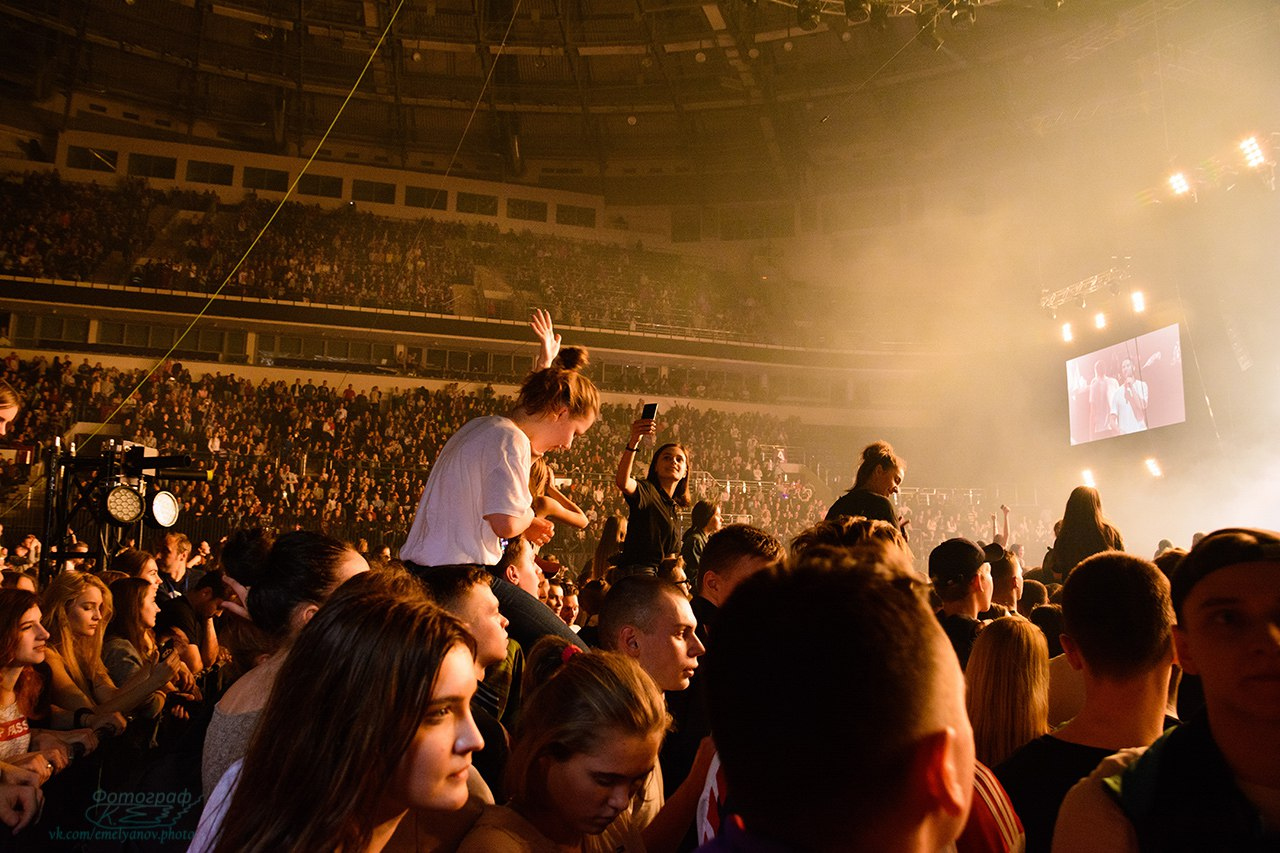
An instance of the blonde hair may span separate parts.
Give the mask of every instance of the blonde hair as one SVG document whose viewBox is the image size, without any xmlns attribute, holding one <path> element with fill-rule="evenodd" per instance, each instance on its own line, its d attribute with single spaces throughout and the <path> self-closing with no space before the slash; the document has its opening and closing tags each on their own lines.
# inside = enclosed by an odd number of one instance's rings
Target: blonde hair
<svg viewBox="0 0 1280 853">
<path fill-rule="evenodd" d="M 996 766 L 1019 748 L 1034 739 L 1048 733 L 1048 696 L 1049 678 L 1047 642 L 1041 630 L 1029 621 L 1016 617 L 1003 617 L 993 621 L 982 630 L 975 641 L 965 672 L 968 689 L 966 702 L 974 733 L 976 758 L 988 766 Z"/>
<path fill-rule="evenodd" d="M 50 634 L 49 644 L 61 657 L 68 675 L 80 690 L 88 697 L 93 698 L 92 680 L 93 672 L 99 668 L 102 654 L 103 636 L 114 613 L 113 598 L 107 585 L 95 575 L 74 570 L 65 570 L 53 579 L 43 596 L 41 607 L 43 624 Z M 102 596 L 102 618 L 99 629 L 92 637 L 75 635 L 71 629 L 68 610 L 89 586 L 98 589 Z"/>
</svg>

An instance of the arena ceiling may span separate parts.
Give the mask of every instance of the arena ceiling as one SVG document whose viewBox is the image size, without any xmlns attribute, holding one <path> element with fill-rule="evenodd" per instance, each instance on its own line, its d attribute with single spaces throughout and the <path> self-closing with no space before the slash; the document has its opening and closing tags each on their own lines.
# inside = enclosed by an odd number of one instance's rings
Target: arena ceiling
<svg viewBox="0 0 1280 853">
<path fill-rule="evenodd" d="M 959 158 L 1001 158 L 1005 149 L 1081 117 L 1140 109 L 1150 75 L 1116 75 L 1093 60 L 1101 55 L 1131 63 L 1154 50 L 1160 27 L 1193 26 L 1187 12 L 1210 10 L 1217 0 L 404 0 L 3 0 L 0 4 L 0 91 L 7 103 L 44 106 L 60 125 L 92 128 L 103 120 L 66 106 L 68 93 L 113 100 L 173 117 L 172 127 L 145 131 L 271 153 L 310 154 L 338 112 L 329 145 L 363 145 L 398 167 L 599 192 L 616 200 L 799 196 L 822 185 L 835 167 L 865 175 L 891 175 Z M 1260 17 L 1268 4 L 1245 2 Z"/>
</svg>

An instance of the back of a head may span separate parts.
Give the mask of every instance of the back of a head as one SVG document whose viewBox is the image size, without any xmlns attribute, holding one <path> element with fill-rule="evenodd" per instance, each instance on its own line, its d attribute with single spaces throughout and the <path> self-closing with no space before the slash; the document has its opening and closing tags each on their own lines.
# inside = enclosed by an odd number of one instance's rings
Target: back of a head
<svg viewBox="0 0 1280 853">
<path fill-rule="evenodd" d="M 625 577 L 612 585 L 605 597 L 599 612 L 598 634 L 601 646 L 609 650 L 617 650 L 620 633 L 625 626 L 634 626 L 647 633 L 653 629 L 654 620 L 665 597 L 683 597 L 681 590 L 668 581 L 647 573 L 639 573 Z"/>
<path fill-rule="evenodd" d="M 958 601 L 968 596 L 973 579 L 977 576 L 986 560 L 983 549 L 970 540 L 962 538 L 952 538 L 941 543 L 930 552 L 928 563 L 929 574 L 939 598 L 944 602 Z"/>
<path fill-rule="evenodd" d="M 940 627 L 925 603 L 921 585 L 900 555 L 882 546 L 857 549 L 812 549 L 789 568 L 766 569 L 743 581 L 721 610 L 714 649 L 709 652 L 705 672 L 712 729 L 735 802 L 747 825 L 755 831 L 806 848 L 820 848 L 839 838 L 874 832 L 877 819 L 893 806 L 907 782 L 912 744 L 930 727 L 937 668 L 948 664 Z"/>
<path fill-rule="evenodd" d="M 1063 653 L 1061 642 L 1061 635 L 1066 632 L 1061 605 L 1054 603 L 1038 604 L 1030 610 L 1026 617 L 1028 621 L 1040 629 L 1048 644 L 1048 652 L 1051 659 Z"/>
<path fill-rule="evenodd" d="M 302 531 L 286 533 L 272 540 L 260 529 L 235 531 L 224 552 L 228 573 L 250 589 L 247 605 L 255 623 L 272 636 L 283 636 L 289 632 L 293 613 L 300 605 L 323 603 L 340 583 L 339 570 L 351 549 L 340 541 L 321 533 Z"/>
<path fill-rule="evenodd" d="M 967 702 L 974 729 L 975 748 L 978 760 L 990 767 L 1000 763 L 1019 747 L 1048 732 L 1048 651 L 1046 639 L 1040 629 L 1026 620 L 1015 617 L 1001 617 L 986 625 L 976 639 L 965 670 L 965 677 L 968 684 Z"/>
<path fill-rule="evenodd" d="M 702 576 L 711 571 L 724 576 L 731 574 L 743 559 L 757 559 L 773 564 L 779 563 L 786 557 L 781 543 L 776 537 L 754 526 L 743 524 L 732 524 L 724 527 L 709 537 L 699 562 L 699 571 Z"/>
<path fill-rule="evenodd" d="M 526 670 L 525 699 L 505 772 L 505 786 L 514 802 L 535 805 L 546 794 L 544 781 L 538 777 L 545 772 L 542 759 L 564 761 L 577 754 L 592 753 L 605 741 L 621 735 L 646 737 L 664 733 L 671 723 L 662 694 L 635 660 L 614 652 L 586 652 L 553 635 L 540 640 L 529 653 Z"/>
<path fill-rule="evenodd" d="M 389 573 L 364 573 L 346 584 L 327 601 L 301 631 L 284 662 L 251 743 L 217 848 L 221 851 L 252 849 L 362 849 L 368 842 L 388 771 L 398 765 L 426 716 L 436 678 L 446 654 L 459 645 L 474 652 L 474 643 L 460 623 L 429 601 L 416 581 Z M 358 721 L 334 737 L 333 721 Z M 298 713 L 299 708 L 324 708 L 324 714 Z"/>
<path fill-rule="evenodd" d="M 911 554 L 906 541 L 896 526 L 885 521 L 857 516 L 839 516 L 832 519 L 817 521 L 799 533 L 792 542 L 790 551 L 792 559 L 797 559 L 810 549 L 819 547 L 838 548 L 851 548 L 877 541 L 896 547 L 910 559 Z"/>
<path fill-rule="evenodd" d="M 519 392 L 517 404 L 526 414 L 533 415 L 565 408 L 571 417 L 598 416 L 600 408 L 599 394 L 592 381 L 579 371 L 588 365 L 588 352 L 583 347 L 562 347 L 551 367 L 532 372 L 524 381 Z"/>
<path fill-rule="evenodd" d="M 1165 662 L 1169 653 L 1174 618 L 1169 584 L 1162 573 L 1149 561 L 1116 550 L 1094 555 L 1080 562 L 1065 579 L 1062 595 L 1064 631 L 1075 644 L 1091 672 L 1102 677 L 1121 679 L 1140 675 Z"/>
</svg>

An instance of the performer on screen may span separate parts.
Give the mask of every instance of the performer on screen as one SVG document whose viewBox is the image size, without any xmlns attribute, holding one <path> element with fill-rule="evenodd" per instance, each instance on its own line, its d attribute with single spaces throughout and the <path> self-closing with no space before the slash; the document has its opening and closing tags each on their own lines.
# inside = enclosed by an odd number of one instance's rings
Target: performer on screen
<svg viewBox="0 0 1280 853">
<path fill-rule="evenodd" d="M 1134 361 L 1127 357 L 1122 362 L 1121 368 L 1122 382 L 1111 394 L 1110 413 L 1110 424 L 1122 434 L 1129 434 L 1147 429 L 1146 416 L 1148 401 L 1148 384 L 1135 376 Z"/>
</svg>

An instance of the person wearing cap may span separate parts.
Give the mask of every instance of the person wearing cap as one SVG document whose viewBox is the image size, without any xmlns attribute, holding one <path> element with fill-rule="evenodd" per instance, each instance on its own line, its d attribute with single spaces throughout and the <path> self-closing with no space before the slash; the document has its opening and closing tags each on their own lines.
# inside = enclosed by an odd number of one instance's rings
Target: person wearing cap
<svg viewBox="0 0 1280 853">
<path fill-rule="evenodd" d="M 1280 850 L 1280 532 L 1229 527 L 1212 533 L 1196 544 L 1175 568 L 1172 583 L 1172 602 L 1177 622 L 1173 636 L 1180 665 L 1202 679 L 1206 709 L 1165 734 L 1147 749 L 1131 749 L 1112 755 L 1069 792 L 1059 812 L 1052 849 L 1057 853 L 1080 851 Z"/>
<path fill-rule="evenodd" d="M 982 626 L 979 615 L 991 607 L 993 587 L 990 565 L 982 548 L 970 540 L 962 538 L 954 538 L 945 541 L 933 549 L 929 557 L 929 575 L 942 604 L 937 616 L 958 657 L 962 668 L 966 666 L 975 640 Z"/>
</svg>

